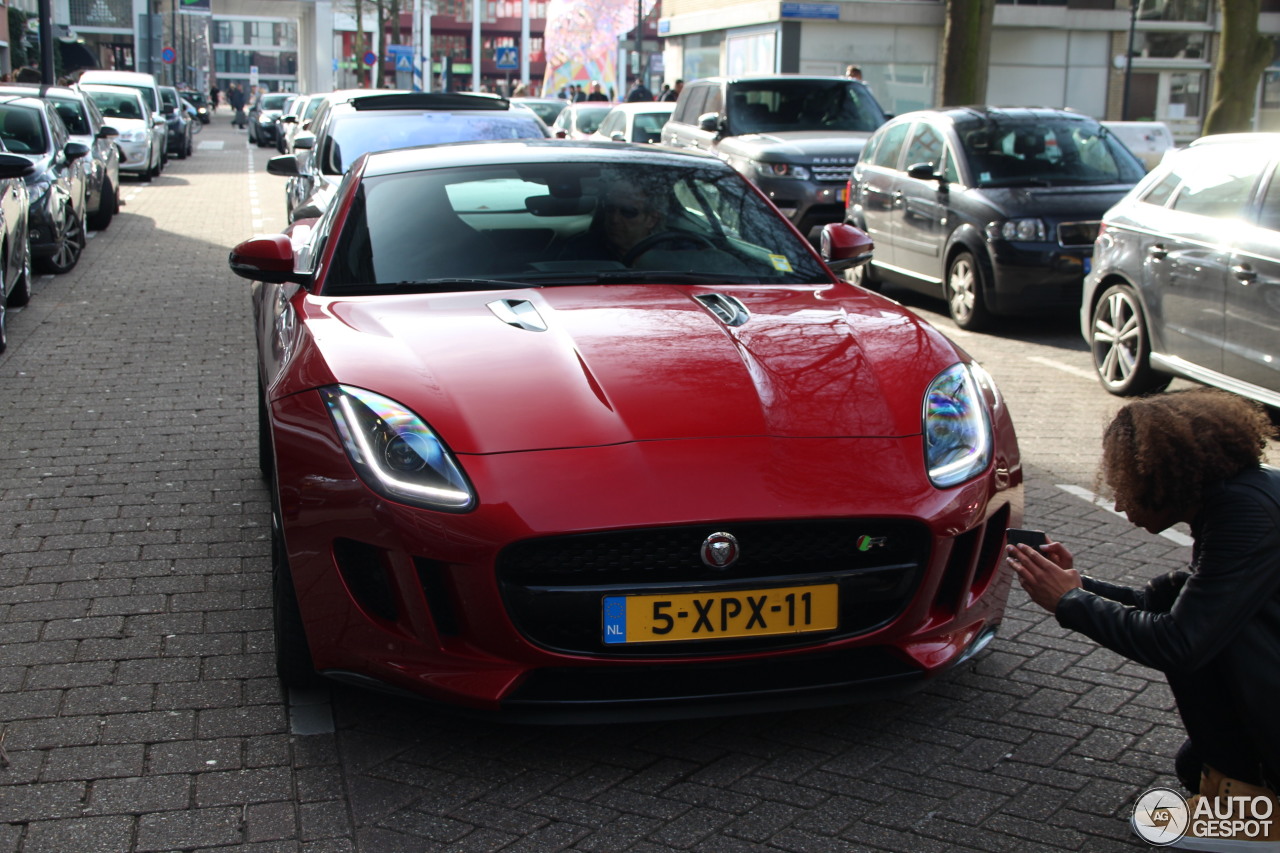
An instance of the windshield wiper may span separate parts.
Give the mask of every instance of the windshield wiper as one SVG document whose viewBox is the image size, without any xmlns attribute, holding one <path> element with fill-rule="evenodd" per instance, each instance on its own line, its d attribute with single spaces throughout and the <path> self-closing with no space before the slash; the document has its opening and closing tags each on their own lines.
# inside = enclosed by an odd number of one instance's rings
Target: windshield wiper
<svg viewBox="0 0 1280 853">
<path fill-rule="evenodd" d="M 439 289 L 447 291 L 477 291 L 497 289 L 526 288 L 538 286 L 522 281 L 470 278 L 441 278 L 413 280 L 405 280 L 393 283 L 379 283 L 372 286 L 376 289 L 401 290 L 414 289 Z"/>
</svg>

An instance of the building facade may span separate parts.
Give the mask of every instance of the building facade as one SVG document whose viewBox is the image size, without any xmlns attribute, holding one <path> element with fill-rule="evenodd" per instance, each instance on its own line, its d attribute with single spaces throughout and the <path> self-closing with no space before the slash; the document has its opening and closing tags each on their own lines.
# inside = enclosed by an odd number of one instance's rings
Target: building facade
<svg viewBox="0 0 1280 853">
<path fill-rule="evenodd" d="M 1136 10 L 1125 0 L 1044 0 L 1030 3 L 998 3 L 992 36 L 987 98 L 988 104 L 1068 107 L 1099 118 L 1166 121 L 1180 142 L 1197 137 L 1209 104 L 1212 65 L 1221 31 L 1213 0 L 1139 0 Z M 664 39 L 664 62 L 668 79 L 760 72 L 843 74 L 846 65 L 856 63 L 887 112 L 896 113 L 935 106 L 944 9 L 942 0 L 839 0 L 835 2 L 778 2 L 774 0 L 665 0 L 658 30 Z M 1259 90 L 1258 129 L 1280 129 L 1280 65 L 1268 71 Z M 1264 33 L 1280 35 L 1280 0 L 1264 0 L 1260 26 Z M 1133 56 L 1127 56 L 1131 25 L 1133 32 Z"/>
</svg>

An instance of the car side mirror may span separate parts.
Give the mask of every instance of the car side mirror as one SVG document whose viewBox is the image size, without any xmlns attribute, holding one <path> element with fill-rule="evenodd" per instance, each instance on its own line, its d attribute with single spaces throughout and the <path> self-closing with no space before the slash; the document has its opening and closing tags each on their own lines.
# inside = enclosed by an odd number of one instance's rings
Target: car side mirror
<svg viewBox="0 0 1280 853">
<path fill-rule="evenodd" d="M 8 153 L 0 153 L 0 179 L 9 179 L 24 178 L 34 173 L 36 164 L 26 158 L 19 155 Z"/>
<path fill-rule="evenodd" d="M 292 115 L 284 115 L 278 120 L 282 123 L 287 123 L 292 124 L 297 122 L 297 117 Z"/>
<path fill-rule="evenodd" d="M 909 166 L 907 170 L 907 176 L 914 179 L 921 180 L 930 180 L 945 181 L 945 176 L 937 171 L 934 163 L 917 163 Z"/>
<path fill-rule="evenodd" d="M 312 282 L 309 274 L 296 272 L 294 252 L 290 238 L 282 233 L 245 240 L 233 248 L 229 256 L 229 266 L 236 275 L 254 281 L 277 283 L 295 282 L 307 286 Z"/>
<path fill-rule="evenodd" d="M 721 133 L 723 130 L 721 119 L 719 114 L 714 112 L 708 112 L 700 115 L 698 119 L 698 125 L 700 129 L 706 132 L 717 133 Z"/>
<path fill-rule="evenodd" d="M 297 156 L 290 154 L 276 156 L 269 159 L 267 165 L 267 172 L 272 175 L 288 177 L 299 175 Z"/>
<path fill-rule="evenodd" d="M 625 134 L 621 131 L 613 131 L 610 135 L 611 141 L 618 142 L 625 142 L 626 140 Z"/>
<path fill-rule="evenodd" d="M 293 141 L 293 145 L 294 149 L 310 149 L 314 147 L 316 139 L 315 134 L 308 131 L 302 131 L 297 134 Z"/>
<path fill-rule="evenodd" d="M 83 143 L 77 142 L 69 142 L 64 145 L 63 151 L 68 161 L 72 162 L 88 155 L 91 151 L 90 147 Z"/>
<path fill-rule="evenodd" d="M 872 259 L 874 243 L 868 234 L 860 229 L 843 223 L 825 225 L 822 229 L 820 243 L 820 256 L 834 272 L 859 267 Z"/>
<path fill-rule="evenodd" d="M 119 136 L 119 132 L 115 127 L 104 125 L 98 130 L 97 138 L 102 139 L 113 139 Z"/>
</svg>

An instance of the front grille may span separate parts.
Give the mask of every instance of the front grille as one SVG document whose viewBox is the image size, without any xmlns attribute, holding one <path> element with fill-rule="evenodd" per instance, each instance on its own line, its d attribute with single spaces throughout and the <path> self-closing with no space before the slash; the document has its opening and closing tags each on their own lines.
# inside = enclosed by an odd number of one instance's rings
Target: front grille
<svg viewBox="0 0 1280 853">
<path fill-rule="evenodd" d="M 1058 224 L 1058 242 L 1064 246 L 1092 246 L 1098 235 L 1101 221 L 1086 221 L 1084 222 L 1066 222 Z"/>
<path fill-rule="evenodd" d="M 854 163 L 845 164 L 827 165 L 814 165 L 810 167 L 815 180 L 826 182 L 848 182 Z"/>
<path fill-rule="evenodd" d="M 531 540 L 510 544 L 498 557 L 496 572 L 507 609 L 518 629 L 534 642 L 551 649 L 574 653 L 616 656 L 702 654 L 800 645 L 863 633 L 886 623 L 900 612 L 917 587 L 932 544 L 928 528 L 916 522 L 886 519 L 776 522 L 721 522 L 677 527 L 616 531 Z M 607 594 L 649 594 L 726 591 L 825 582 L 840 584 L 839 626 L 833 633 L 652 644 L 604 646 L 602 599 Z M 702 543 L 710 534 L 722 531 L 732 533 L 739 541 L 740 558 L 727 568 L 708 568 L 700 558 Z"/>
</svg>

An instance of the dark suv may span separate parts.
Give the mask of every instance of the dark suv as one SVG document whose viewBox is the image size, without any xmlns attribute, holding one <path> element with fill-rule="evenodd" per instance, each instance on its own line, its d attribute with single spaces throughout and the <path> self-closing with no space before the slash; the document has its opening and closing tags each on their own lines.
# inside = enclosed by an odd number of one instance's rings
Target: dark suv
<svg viewBox="0 0 1280 853">
<path fill-rule="evenodd" d="M 1155 170 L 1105 216 L 1080 308 L 1081 331 L 1092 350 L 1094 364 L 1104 388 L 1117 395 L 1137 395 L 1163 389 L 1175 375 L 1214 385 L 1280 409 L 1280 133 L 1209 136 L 1167 156 Z"/>
<path fill-rule="evenodd" d="M 685 85 L 674 111 L 662 130 L 661 141 L 672 148 L 711 150 L 754 183 L 787 215 L 804 235 L 819 226 L 842 220 L 846 179 L 871 133 L 887 119 L 869 89 L 861 82 L 845 78 L 784 75 L 705 78 Z"/>
<path fill-rule="evenodd" d="M 967 107 L 910 112 L 886 124 L 870 139 L 851 177 L 845 221 L 867 231 L 876 243 L 873 263 L 854 270 L 850 278 L 868 286 L 885 279 L 947 300 L 951 317 L 962 329 L 980 328 L 997 315 L 1052 312 L 1076 308 L 1102 214 L 1144 176 L 1143 164 L 1094 119 L 1071 111 L 1052 109 Z"/>
<path fill-rule="evenodd" d="M 371 94 L 366 90 L 348 90 L 329 94 L 311 122 L 310 130 L 298 132 L 292 141 L 296 154 L 277 155 L 268 162 L 268 173 L 290 177 L 286 187 L 286 206 L 291 220 L 320 216 L 329 204 L 345 170 L 365 153 L 439 143 L 509 139 L 547 138 L 550 132 L 532 111 L 512 107 L 506 99 L 488 95 L 394 91 Z"/>
</svg>

